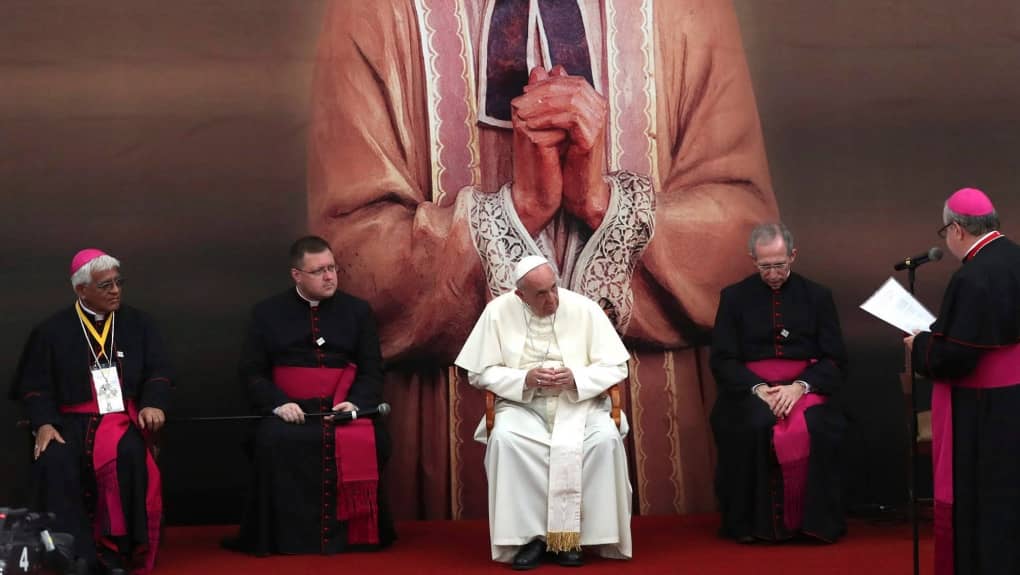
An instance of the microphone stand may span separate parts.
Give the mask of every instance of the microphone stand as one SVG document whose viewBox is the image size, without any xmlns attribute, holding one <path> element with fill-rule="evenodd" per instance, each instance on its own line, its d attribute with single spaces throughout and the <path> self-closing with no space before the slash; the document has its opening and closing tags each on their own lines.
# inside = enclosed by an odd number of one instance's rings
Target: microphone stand
<svg viewBox="0 0 1020 575">
<path fill-rule="evenodd" d="M 919 458 L 918 441 L 918 416 L 917 393 L 917 380 L 916 373 L 912 366 L 912 354 L 908 353 L 906 359 L 906 366 L 909 371 L 911 395 L 911 415 L 909 419 L 909 428 L 911 448 L 910 457 L 910 479 L 908 487 L 910 512 L 912 528 L 913 575 L 919 575 L 919 508 L 917 495 L 918 489 L 918 462 Z M 915 292 L 915 279 L 916 267 L 911 265 L 908 269 L 908 291 L 913 296 Z"/>
</svg>

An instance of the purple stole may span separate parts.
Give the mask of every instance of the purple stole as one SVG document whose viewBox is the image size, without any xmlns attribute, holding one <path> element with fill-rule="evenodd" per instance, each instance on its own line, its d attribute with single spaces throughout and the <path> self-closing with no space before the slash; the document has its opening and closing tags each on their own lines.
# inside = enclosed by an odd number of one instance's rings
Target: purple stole
<svg viewBox="0 0 1020 575">
<path fill-rule="evenodd" d="M 119 481 L 117 471 L 117 447 L 124 434 L 138 419 L 138 410 L 133 400 L 126 400 L 126 411 L 100 415 L 94 389 L 91 401 L 69 406 L 60 406 L 60 412 L 93 415 L 84 447 L 85 453 L 89 458 L 96 481 L 95 505 L 93 517 L 93 532 L 96 543 L 117 551 L 119 547 L 109 537 L 127 536 L 127 523 L 121 502 Z M 130 573 L 137 575 L 145 575 L 153 570 L 159 542 L 162 516 L 161 476 L 150 449 L 146 449 L 146 464 L 148 476 L 146 498 L 146 508 L 148 543 L 135 550 L 133 559 L 136 565 Z M 141 430 L 147 445 L 151 445 L 151 433 Z"/>
<path fill-rule="evenodd" d="M 807 479 L 810 450 L 810 438 L 804 414 L 808 408 L 825 403 L 827 398 L 818 394 L 805 394 L 796 402 L 787 416 L 774 423 L 772 437 L 774 450 L 781 469 L 784 489 L 784 523 L 787 529 L 793 531 L 800 528 L 803 515 L 803 502 Z M 817 360 L 797 360 L 773 358 L 747 362 L 746 367 L 756 374 L 771 387 L 783 382 L 795 380 L 806 368 Z"/>
<path fill-rule="evenodd" d="M 323 418 L 323 433 L 334 433 L 334 454 L 337 470 L 337 518 L 347 522 L 347 541 L 351 544 L 379 544 L 377 499 L 378 491 L 378 473 L 374 425 L 369 419 L 357 419 L 342 425 L 335 425 Z M 334 405 L 345 400 L 349 390 L 354 381 L 357 369 L 353 363 L 344 368 L 321 368 L 278 366 L 273 368 L 273 382 L 292 399 L 299 400 L 331 397 Z"/>
<path fill-rule="evenodd" d="M 978 389 L 989 389 L 1014 385 L 1020 382 L 1020 343 L 1010 346 L 989 350 L 982 356 L 973 372 L 960 379 L 935 381 L 932 394 L 932 450 L 934 485 L 934 500 L 935 569 L 936 575 L 950 575 L 954 572 L 953 487 L 953 438 L 952 387 Z"/>
</svg>

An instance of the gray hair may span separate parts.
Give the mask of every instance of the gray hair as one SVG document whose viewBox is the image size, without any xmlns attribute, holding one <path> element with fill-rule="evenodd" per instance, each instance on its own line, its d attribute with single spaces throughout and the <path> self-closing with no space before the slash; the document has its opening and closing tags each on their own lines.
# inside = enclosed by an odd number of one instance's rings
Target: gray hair
<svg viewBox="0 0 1020 575">
<path fill-rule="evenodd" d="M 105 254 L 90 261 L 77 270 L 71 277 L 71 284 L 75 289 L 80 285 L 85 285 L 92 281 L 92 274 L 95 272 L 101 272 L 120 267 L 120 262 L 115 258 Z"/>
<path fill-rule="evenodd" d="M 756 247 L 760 244 L 768 244 L 773 242 L 777 237 L 781 236 L 786 247 L 787 255 L 791 257 L 794 247 L 794 241 L 793 236 L 789 229 L 782 222 L 766 223 L 757 225 L 751 232 L 748 243 L 749 253 L 756 258 Z"/>
<path fill-rule="evenodd" d="M 979 216 L 975 216 L 959 214 L 950 209 L 947 200 L 943 210 L 943 224 L 948 225 L 955 222 L 972 236 L 981 236 L 989 232 L 1000 229 L 1000 222 L 997 213 L 994 209 L 991 213 Z"/>
</svg>

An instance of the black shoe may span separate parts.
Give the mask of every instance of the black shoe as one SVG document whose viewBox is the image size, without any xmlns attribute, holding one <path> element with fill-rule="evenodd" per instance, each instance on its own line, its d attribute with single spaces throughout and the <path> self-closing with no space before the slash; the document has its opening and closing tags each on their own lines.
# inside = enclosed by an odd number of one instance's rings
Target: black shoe
<svg viewBox="0 0 1020 575">
<path fill-rule="evenodd" d="M 229 551 L 247 554 L 260 558 L 270 557 L 271 553 L 262 549 L 255 549 L 245 540 L 238 536 L 229 536 L 220 540 L 219 544 L 221 548 Z"/>
<path fill-rule="evenodd" d="M 557 561 L 560 566 L 571 567 L 579 567 L 583 565 L 583 552 L 579 549 L 577 550 L 559 552 L 557 556 Z"/>
<path fill-rule="evenodd" d="M 222 538 L 219 542 L 219 546 L 223 549 L 236 552 L 245 552 L 246 550 L 240 537 L 235 535 Z"/>
<path fill-rule="evenodd" d="M 741 544 L 748 545 L 756 543 L 758 540 L 754 537 L 750 535 L 743 535 L 735 538 L 736 542 Z"/>
<path fill-rule="evenodd" d="M 528 570 L 533 569 L 540 564 L 546 549 L 546 542 L 540 539 L 535 539 L 520 547 L 513 558 L 512 567 L 515 570 Z"/>
</svg>

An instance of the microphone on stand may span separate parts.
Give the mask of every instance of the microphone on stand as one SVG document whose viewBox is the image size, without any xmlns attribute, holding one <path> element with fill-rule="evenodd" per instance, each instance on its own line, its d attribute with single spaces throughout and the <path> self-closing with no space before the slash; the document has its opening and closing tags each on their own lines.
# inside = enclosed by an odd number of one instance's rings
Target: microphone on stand
<svg viewBox="0 0 1020 575">
<path fill-rule="evenodd" d="M 925 263 L 939 261 L 943 255 L 943 251 L 938 247 L 931 247 L 927 252 L 898 261 L 894 266 L 894 270 L 899 271 L 907 269 L 914 269 Z"/>
<path fill-rule="evenodd" d="M 913 575 L 919 575 L 919 512 L 917 494 L 919 490 L 918 477 L 918 424 L 917 385 L 916 372 L 910 366 L 910 353 L 906 358 L 906 364 L 910 373 L 910 390 L 911 414 L 909 427 L 911 436 L 909 501 L 911 513 L 913 552 Z M 915 271 L 918 267 L 930 261 L 939 261 L 944 253 L 937 247 L 933 247 L 925 253 L 906 258 L 894 264 L 894 271 L 908 270 L 908 291 L 912 296 L 914 292 Z"/>
</svg>

